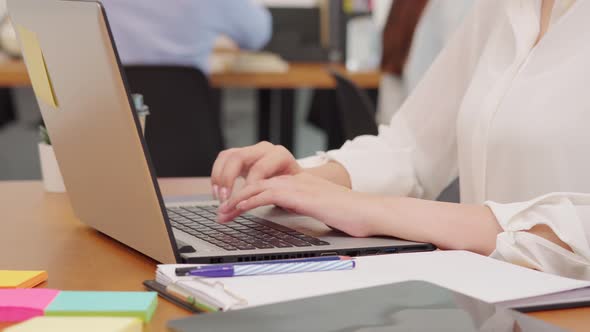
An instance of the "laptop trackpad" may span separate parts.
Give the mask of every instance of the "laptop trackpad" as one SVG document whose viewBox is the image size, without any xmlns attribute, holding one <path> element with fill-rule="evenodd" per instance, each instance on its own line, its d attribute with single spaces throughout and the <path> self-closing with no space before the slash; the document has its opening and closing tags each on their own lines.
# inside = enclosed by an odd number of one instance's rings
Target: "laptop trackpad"
<svg viewBox="0 0 590 332">
<path fill-rule="evenodd" d="M 260 217 L 296 230 L 307 235 L 315 237 L 336 236 L 347 236 L 346 234 L 338 230 L 334 229 L 319 221 L 310 217 L 292 214 L 280 208 L 272 207 L 265 207 L 253 211 L 254 214 Z"/>
</svg>

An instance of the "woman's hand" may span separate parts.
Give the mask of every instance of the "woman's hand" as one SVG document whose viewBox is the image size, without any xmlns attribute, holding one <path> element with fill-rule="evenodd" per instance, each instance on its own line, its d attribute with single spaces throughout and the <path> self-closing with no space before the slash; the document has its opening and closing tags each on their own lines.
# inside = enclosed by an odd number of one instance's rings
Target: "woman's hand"
<svg viewBox="0 0 590 332">
<path fill-rule="evenodd" d="M 280 176 L 247 185 L 219 207 L 218 222 L 229 222 L 239 215 L 249 210 L 259 207 L 273 204 L 300 214 L 312 217 L 319 220 L 332 227 L 357 237 L 364 237 L 375 235 L 369 217 L 377 200 L 377 196 L 354 192 L 347 188 L 333 183 L 327 180 L 303 172 L 293 176 Z"/>
<path fill-rule="evenodd" d="M 288 150 L 282 146 L 272 144 L 268 142 L 262 142 L 255 145 L 242 148 L 229 149 L 221 152 L 218 156 L 214 164 L 211 176 L 212 189 L 214 197 L 222 202 L 226 201 L 231 195 L 236 179 L 241 176 L 246 178 L 246 184 L 252 184 L 258 181 L 276 176 L 285 175 L 294 175 L 302 172 L 303 170 L 299 165 L 292 154 Z"/>
<path fill-rule="evenodd" d="M 490 209 L 486 206 L 438 202 L 406 197 L 382 196 L 356 192 L 325 179 L 304 172 L 298 174 L 274 177 L 247 185 L 220 206 L 218 213 L 218 221 L 222 223 L 229 222 L 244 212 L 259 207 L 273 204 L 299 214 L 309 216 L 321 221 L 327 225 L 357 237 L 365 237 L 378 235 L 391 236 L 419 242 L 430 242 L 442 249 L 467 250 L 488 255 L 494 250 L 497 236 L 502 230 Z"/>
</svg>

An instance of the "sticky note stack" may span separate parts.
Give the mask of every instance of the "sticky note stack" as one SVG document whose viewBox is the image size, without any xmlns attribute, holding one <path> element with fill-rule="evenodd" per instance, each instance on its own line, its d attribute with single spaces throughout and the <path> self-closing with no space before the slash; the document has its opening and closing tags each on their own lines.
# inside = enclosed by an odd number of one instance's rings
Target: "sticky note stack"
<svg viewBox="0 0 590 332">
<path fill-rule="evenodd" d="M 61 291 L 45 310 L 45 315 L 50 316 L 112 316 L 135 317 L 145 321 L 150 321 L 157 305 L 157 294 L 154 292 L 98 292 L 76 291 Z"/>
<path fill-rule="evenodd" d="M 7 288 L 29 288 L 34 287 L 43 282 L 46 281 L 48 276 L 46 271 L 22 271 L 0 270 L 0 289 Z"/>
<path fill-rule="evenodd" d="M 62 291 L 47 289 L 0 289 L 0 322 L 18 322 L 38 316 L 85 316 L 94 317 L 98 316 L 111 317 L 127 317 L 139 319 L 147 322 L 151 320 L 157 305 L 157 294 L 153 292 L 97 292 L 75 291 Z"/>
<path fill-rule="evenodd" d="M 59 292 L 58 290 L 48 289 L 2 289 L 0 292 L 0 322 L 18 322 L 39 316 L 42 316 L 46 307 L 52 302 Z"/>
<path fill-rule="evenodd" d="M 142 331 L 142 324 L 140 320 L 135 318 L 113 317 L 38 317 L 12 327 L 5 329 L 5 332 L 36 332 L 40 331 L 49 332 L 77 332 L 81 331 L 88 332 L 138 332 Z"/>
</svg>

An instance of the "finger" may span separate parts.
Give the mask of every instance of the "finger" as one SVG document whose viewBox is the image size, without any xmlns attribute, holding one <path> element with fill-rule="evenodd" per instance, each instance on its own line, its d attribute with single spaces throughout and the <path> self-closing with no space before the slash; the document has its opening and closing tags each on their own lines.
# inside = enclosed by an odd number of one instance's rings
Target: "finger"
<svg viewBox="0 0 590 332">
<path fill-rule="evenodd" d="M 242 212 L 238 210 L 236 210 L 226 213 L 218 213 L 217 218 L 217 222 L 220 223 L 227 223 L 232 221 L 240 215 L 242 214 Z"/>
<path fill-rule="evenodd" d="M 267 142 L 262 142 L 253 146 L 234 150 L 226 157 L 216 175 L 215 183 L 219 188 L 220 197 L 222 201 L 227 199 L 231 194 L 235 180 L 254 163 L 272 150 L 273 145 Z"/>
<path fill-rule="evenodd" d="M 234 210 L 228 213 L 222 213 L 218 215 L 218 221 L 222 223 L 228 222 L 232 220 L 243 213 L 256 208 L 269 205 L 275 205 L 290 209 L 294 209 L 296 200 L 294 199 L 295 195 L 286 191 L 272 189 L 265 190 L 247 199 L 240 202 Z"/>
<path fill-rule="evenodd" d="M 292 160 L 292 156 L 288 150 L 281 146 L 274 146 L 272 153 L 268 153 L 258 160 L 251 166 L 246 179 L 246 183 L 251 184 L 261 180 L 269 178 L 277 174 L 283 173 L 282 171 L 287 169 Z"/>
<path fill-rule="evenodd" d="M 260 193 L 261 192 L 270 189 L 271 186 L 270 181 L 263 181 L 252 185 L 248 185 L 235 193 L 231 198 L 221 204 L 218 210 L 219 213 L 229 213 L 235 210 L 235 206 L 240 202 Z"/>
<path fill-rule="evenodd" d="M 235 193 L 230 199 L 226 201 L 219 207 L 218 212 L 220 214 L 228 214 L 237 210 L 237 205 L 242 202 L 265 191 L 286 191 L 295 193 L 296 192 L 301 191 L 299 180 L 295 177 L 291 176 L 280 176 L 269 179 L 254 183 L 255 184 L 248 185 Z"/>
<path fill-rule="evenodd" d="M 236 210 L 242 213 L 260 207 L 270 205 L 275 205 L 288 210 L 296 211 L 298 207 L 298 199 L 295 191 L 271 189 L 262 192 L 243 201 L 237 204 Z"/>
<path fill-rule="evenodd" d="M 265 147 L 265 146 L 269 148 L 273 146 L 271 143 L 265 142 L 261 142 L 253 146 L 242 148 L 238 148 L 228 149 L 220 152 L 217 157 L 212 168 L 211 179 L 212 184 L 219 184 L 222 173 L 225 163 L 230 156 L 234 153 L 241 150 L 246 150 L 251 149 L 255 151 L 258 149 Z"/>
<path fill-rule="evenodd" d="M 217 199 L 219 198 L 219 187 L 218 185 L 222 170 L 225 163 L 227 159 L 234 149 L 229 149 L 220 152 L 217 157 L 215 161 L 212 169 L 211 178 L 211 184 L 214 197 Z"/>
</svg>

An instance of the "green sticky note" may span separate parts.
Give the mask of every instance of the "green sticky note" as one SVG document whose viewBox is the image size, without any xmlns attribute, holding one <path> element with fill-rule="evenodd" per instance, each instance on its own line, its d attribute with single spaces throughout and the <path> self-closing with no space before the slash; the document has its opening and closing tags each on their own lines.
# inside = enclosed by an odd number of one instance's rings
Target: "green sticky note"
<svg viewBox="0 0 590 332">
<path fill-rule="evenodd" d="M 50 316 L 100 316 L 123 317 L 136 317 L 146 322 L 149 322 L 157 306 L 157 294 L 154 292 L 100 292 L 78 291 L 61 291 L 58 295 L 45 310 L 45 315 Z"/>
</svg>

